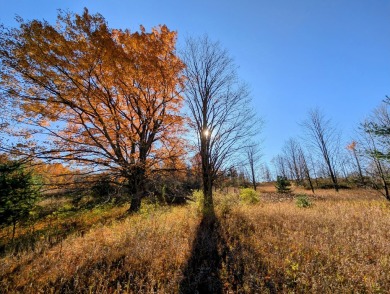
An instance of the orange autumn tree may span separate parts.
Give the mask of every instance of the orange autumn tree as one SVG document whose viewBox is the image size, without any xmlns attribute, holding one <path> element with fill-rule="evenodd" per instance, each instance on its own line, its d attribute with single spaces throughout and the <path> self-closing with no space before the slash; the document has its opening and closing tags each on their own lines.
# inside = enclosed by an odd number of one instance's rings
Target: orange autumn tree
<svg viewBox="0 0 390 294">
<path fill-rule="evenodd" d="M 36 20 L 26 22 L 19 18 L 20 27 L 12 29 L 0 28 L 1 99 L 14 107 L 7 120 L 16 119 L 17 123 L 8 124 L 8 131 L 25 141 L 11 147 L 20 154 L 31 154 L 39 158 L 74 161 L 78 164 L 88 164 L 93 172 L 104 170 L 119 174 L 126 181 L 131 199 L 130 211 L 138 211 L 146 190 L 145 185 L 149 171 L 168 155 L 161 151 L 178 140 L 183 120 L 179 113 L 183 100 L 180 94 L 183 84 L 182 72 L 184 65 L 175 53 L 176 33 L 163 26 L 155 27 L 149 34 L 142 26 L 139 32 L 109 28 L 104 18 L 99 14 L 91 15 L 86 8 L 81 15 L 59 11 L 56 25 Z M 169 150 L 169 156 L 180 156 L 183 150 Z M 37 134 L 40 141 L 34 140 Z"/>
</svg>

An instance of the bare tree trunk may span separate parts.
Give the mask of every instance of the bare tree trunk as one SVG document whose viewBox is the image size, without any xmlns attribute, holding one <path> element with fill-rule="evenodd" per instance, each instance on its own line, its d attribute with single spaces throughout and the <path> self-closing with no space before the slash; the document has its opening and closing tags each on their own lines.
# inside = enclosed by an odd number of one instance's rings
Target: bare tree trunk
<svg viewBox="0 0 390 294">
<path fill-rule="evenodd" d="M 187 65 L 185 69 L 186 83 L 185 95 L 191 118 L 191 126 L 196 133 L 199 153 L 202 161 L 202 174 L 204 201 L 204 212 L 213 212 L 213 197 L 212 190 L 216 175 L 226 165 L 233 154 L 242 148 L 250 136 L 254 134 L 256 123 L 254 114 L 250 107 L 250 99 L 247 87 L 239 82 L 233 61 L 218 43 L 212 42 L 206 37 L 195 39 L 187 39 L 185 52 L 183 52 L 182 59 Z"/>
<path fill-rule="evenodd" d="M 254 167 L 255 166 L 251 165 L 251 169 L 252 181 L 253 188 L 256 192 L 257 185 L 256 184 L 255 174 Z"/>
<path fill-rule="evenodd" d="M 362 185 L 364 185 L 364 179 L 361 167 L 360 162 L 357 155 L 356 150 L 357 149 L 352 149 L 353 153 L 356 163 L 357 163 L 358 171 L 360 179 Z"/>
<path fill-rule="evenodd" d="M 382 165 L 379 159 L 374 157 L 374 161 L 377 167 L 378 173 L 385 191 L 385 198 L 390 201 L 390 197 L 388 183 L 387 185 L 386 177 L 384 173 Z"/>
<path fill-rule="evenodd" d="M 331 165 L 330 161 L 326 161 L 326 165 L 327 164 L 330 175 L 335 191 L 338 192 L 339 190 L 338 181 L 333 169 Z"/>
<path fill-rule="evenodd" d="M 298 142 L 294 139 L 290 138 L 285 144 L 283 148 L 284 158 L 286 159 L 288 167 L 290 171 L 291 177 L 295 182 L 297 186 L 302 184 L 303 177 L 302 172 L 300 168 L 299 161 L 299 151 L 300 147 Z"/>
<path fill-rule="evenodd" d="M 256 183 L 255 164 L 257 167 L 257 164 L 260 158 L 260 151 L 258 143 L 254 143 L 246 147 L 246 155 L 248 162 L 250 171 L 250 175 L 252 183 L 253 188 L 256 192 Z"/>
<path fill-rule="evenodd" d="M 310 142 L 321 154 L 328 170 L 329 175 L 333 184 L 335 191 L 338 192 L 339 190 L 338 180 L 336 174 L 334 164 L 334 154 L 338 147 L 338 140 L 336 135 L 335 130 L 332 126 L 330 120 L 325 120 L 324 116 L 320 112 L 318 109 L 309 111 L 309 118 L 301 124 L 306 128 L 308 134 L 308 138 Z"/>
<path fill-rule="evenodd" d="M 309 183 L 311 189 L 314 195 L 314 192 L 315 194 L 314 188 L 310 174 L 310 171 L 306 160 L 305 155 L 303 152 L 302 148 L 299 146 L 298 152 L 298 156 L 300 164 L 301 165 L 302 165 L 303 170 Z"/>
<path fill-rule="evenodd" d="M 314 179 L 316 184 L 317 189 L 319 187 L 318 178 L 318 177 L 315 165 L 313 159 L 311 155 L 309 155 L 309 159 L 311 164 L 311 167 L 314 175 Z"/>
<path fill-rule="evenodd" d="M 214 208 L 213 197 L 212 189 L 213 183 L 213 181 L 211 177 L 208 173 L 204 173 L 203 176 L 203 191 L 204 199 L 203 208 L 203 212 L 207 214 L 211 212 L 213 212 Z"/>
<path fill-rule="evenodd" d="M 210 159 L 210 138 L 207 127 L 204 127 L 204 131 L 202 132 L 201 145 L 202 170 L 203 190 L 204 201 L 203 204 L 203 213 L 208 214 L 214 214 L 213 193 L 214 175 L 211 164 Z"/>
<path fill-rule="evenodd" d="M 276 171 L 277 175 L 279 175 L 285 178 L 289 178 L 287 176 L 286 166 L 285 165 L 287 160 L 283 156 L 279 155 L 278 155 L 272 159 L 272 163 L 274 164 Z"/>
</svg>

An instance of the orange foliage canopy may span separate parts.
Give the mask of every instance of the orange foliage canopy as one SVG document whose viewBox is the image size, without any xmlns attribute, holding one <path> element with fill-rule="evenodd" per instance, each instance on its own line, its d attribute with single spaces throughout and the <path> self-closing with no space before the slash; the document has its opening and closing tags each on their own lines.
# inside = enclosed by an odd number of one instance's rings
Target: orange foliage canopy
<svg viewBox="0 0 390 294">
<path fill-rule="evenodd" d="M 92 163 L 118 172 L 127 178 L 133 176 L 135 166 L 145 171 L 154 166 L 158 166 L 168 158 L 178 158 L 183 152 L 183 146 L 178 138 L 182 130 L 183 120 L 179 113 L 183 100 L 181 95 L 184 79 L 182 72 L 184 65 L 175 53 L 176 33 L 171 31 L 165 26 L 160 26 L 147 33 L 142 26 L 139 32 L 132 33 L 127 30 L 110 29 L 102 16 L 98 14 L 91 16 L 86 8 L 82 15 L 60 12 L 56 25 L 35 20 L 28 22 L 20 21 L 20 28 L 10 30 L 2 29 L 0 33 L 0 46 L 1 86 L 4 90 L 4 96 L 19 104 L 21 111 L 17 112 L 19 122 L 28 128 L 18 130 L 25 135 L 33 133 L 45 133 L 49 138 L 43 146 L 35 146 L 34 153 L 42 158 L 65 159 L 83 163 Z"/>
</svg>

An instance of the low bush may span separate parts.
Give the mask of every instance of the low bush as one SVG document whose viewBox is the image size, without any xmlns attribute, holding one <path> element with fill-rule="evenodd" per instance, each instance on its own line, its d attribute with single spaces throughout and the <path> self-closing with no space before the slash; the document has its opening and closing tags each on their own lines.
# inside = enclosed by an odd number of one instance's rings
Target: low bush
<svg viewBox="0 0 390 294">
<path fill-rule="evenodd" d="M 311 206 L 312 206 L 312 202 L 309 199 L 307 195 L 303 194 L 296 196 L 296 203 L 297 207 L 303 208 L 307 208 Z"/>
<path fill-rule="evenodd" d="M 249 188 L 245 188 L 240 190 L 240 200 L 245 203 L 252 204 L 259 202 L 259 197 L 254 189 Z"/>
</svg>

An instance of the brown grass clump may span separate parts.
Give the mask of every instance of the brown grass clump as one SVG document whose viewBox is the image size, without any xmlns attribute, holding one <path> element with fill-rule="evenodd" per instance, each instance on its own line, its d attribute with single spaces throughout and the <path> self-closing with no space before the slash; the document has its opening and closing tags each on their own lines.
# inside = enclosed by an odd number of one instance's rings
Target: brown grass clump
<svg viewBox="0 0 390 294">
<path fill-rule="evenodd" d="M 323 198 L 310 197 L 314 204 L 309 208 L 298 208 L 292 199 L 276 200 L 277 194 L 264 201 L 267 196 L 261 195 L 259 204 L 251 205 L 239 203 L 236 196 L 226 196 L 222 199 L 216 199 L 216 217 L 201 216 L 196 205 L 170 208 L 163 207 L 131 216 L 123 220 L 95 226 L 84 233 L 71 235 L 61 242 L 44 251 L 25 251 L 15 255 L 8 255 L 0 259 L 0 292 L 41 293 L 152 293 L 356 293 L 386 293 L 390 291 L 390 205 L 382 200 L 367 200 L 363 197 Z"/>
</svg>

